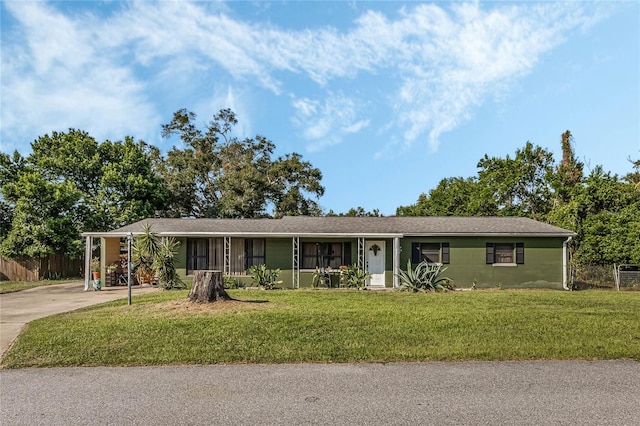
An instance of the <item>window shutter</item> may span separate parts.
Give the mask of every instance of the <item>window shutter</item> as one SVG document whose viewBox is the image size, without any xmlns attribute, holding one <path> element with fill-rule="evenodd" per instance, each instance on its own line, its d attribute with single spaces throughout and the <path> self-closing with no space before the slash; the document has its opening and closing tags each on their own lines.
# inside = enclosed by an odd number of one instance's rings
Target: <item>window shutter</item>
<svg viewBox="0 0 640 426">
<path fill-rule="evenodd" d="M 450 262 L 450 252 L 449 243 L 442 243 L 441 246 L 442 255 L 441 256 L 441 263 L 444 264 L 449 264 Z"/>
<path fill-rule="evenodd" d="M 421 262 L 421 258 L 420 247 L 419 243 L 412 243 L 411 246 L 411 260 L 412 264 L 417 264 Z"/>
<path fill-rule="evenodd" d="M 343 246 L 343 258 L 344 262 L 343 264 L 348 266 L 352 264 L 352 263 L 351 242 L 345 242 Z"/>
<path fill-rule="evenodd" d="M 517 243 L 515 244 L 516 250 L 516 264 L 524 264 L 524 243 Z"/>
<path fill-rule="evenodd" d="M 486 243 L 486 264 L 493 264 L 494 262 L 494 244 L 492 243 Z"/>
</svg>

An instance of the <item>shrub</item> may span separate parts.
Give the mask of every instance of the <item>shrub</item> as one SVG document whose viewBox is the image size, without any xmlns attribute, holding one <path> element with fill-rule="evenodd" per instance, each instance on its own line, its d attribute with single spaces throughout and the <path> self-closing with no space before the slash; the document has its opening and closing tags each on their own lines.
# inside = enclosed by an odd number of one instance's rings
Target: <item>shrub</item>
<svg viewBox="0 0 640 426">
<path fill-rule="evenodd" d="M 283 282 L 278 280 L 278 277 L 280 273 L 280 269 L 271 270 L 267 269 L 265 264 L 261 264 L 249 267 L 249 272 L 252 277 L 252 282 L 259 287 L 263 289 L 269 290 L 274 289 L 276 285 Z"/>
<path fill-rule="evenodd" d="M 174 257 L 177 252 L 179 242 L 172 237 L 164 239 L 159 245 L 154 263 L 154 267 L 158 280 L 159 286 L 165 289 L 182 289 L 186 288 L 186 284 L 181 280 L 175 268 Z"/>
<path fill-rule="evenodd" d="M 353 264 L 346 267 L 346 270 L 341 267 L 340 280 L 340 285 L 349 288 L 356 288 L 361 289 L 366 286 L 366 281 L 371 278 L 371 274 L 358 267 L 357 264 Z"/>
<path fill-rule="evenodd" d="M 406 271 L 400 270 L 397 275 L 400 280 L 399 291 L 410 291 L 414 292 L 423 291 L 432 291 L 445 290 L 451 281 L 451 279 L 442 275 L 447 268 L 439 264 L 431 264 L 425 261 L 420 263 L 413 269 L 409 259 Z"/>
</svg>

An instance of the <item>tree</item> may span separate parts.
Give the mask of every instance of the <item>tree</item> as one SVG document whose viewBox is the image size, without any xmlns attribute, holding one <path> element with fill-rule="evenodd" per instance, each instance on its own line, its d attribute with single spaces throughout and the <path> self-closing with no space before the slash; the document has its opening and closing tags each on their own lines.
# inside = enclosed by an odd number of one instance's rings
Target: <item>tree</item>
<svg viewBox="0 0 640 426">
<path fill-rule="evenodd" d="M 640 263 L 640 191 L 634 184 L 622 182 L 617 176 L 603 171 L 602 167 L 598 166 L 574 189 L 571 200 L 558 206 L 547 216 L 551 223 L 573 230 L 578 234 L 575 240 L 575 255 L 577 263 L 586 264 L 607 265 L 625 263 Z"/>
<path fill-rule="evenodd" d="M 396 214 L 400 216 L 484 216 L 497 214 L 497 206 L 492 202 L 492 198 L 484 198 L 482 189 L 476 178 L 470 178 L 454 177 L 442 179 L 436 188 L 429 191 L 429 193 L 420 195 L 416 204 L 407 206 L 402 206 L 397 209 Z"/>
<path fill-rule="evenodd" d="M 319 216 L 322 211 L 317 201 L 308 196 L 309 193 L 319 197 L 324 194 L 324 188 L 320 183 L 322 179 L 322 174 L 319 169 L 312 167 L 311 163 L 303 161 L 301 154 L 293 153 L 278 158 L 267 170 L 268 185 L 270 189 L 270 197 L 274 205 L 274 217 L 302 215 L 313 216 Z"/>
<path fill-rule="evenodd" d="M 163 206 L 168 194 L 161 179 L 154 171 L 153 162 L 159 160 L 159 151 L 141 142 L 135 143 L 132 138 L 126 138 L 124 142 L 105 142 L 100 144 L 87 133 L 79 130 L 70 129 L 65 133 L 54 132 L 39 138 L 31 144 L 32 152 L 26 159 L 16 152 L 11 156 L 0 153 L 0 214 L 8 219 L 0 227 L 3 236 L 2 251 L 8 257 L 22 256 L 41 257 L 60 251 L 71 257 L 80 255 L 83 242 L 79 235 L 83 231 L 106 231 L 156 214 Z"/>
<path fill-rule="evenodd" d="M 93 204 L 97 212 L 101 213 L 99 228 L 112 229 L 149 217 L 159 216 L 169 198 L 169 194 L 160 175 L 156 172 L 154 164 L 160 160 L 160 154 L 157 148 L 149 145 L 142 141 L 136 142 L 130 137 L 126 137 L 124 142 L 114 142 L 106 141 L 99 145 L 99 154 L 102 164 L 99 185 Z"/>
<path fill-rule="evenodd" d="M 561 144 L 563 157 L 561 162 L 556 169 L 556 173 L 551 176 L 551 185 L 555 192 L 556 199 L 560 202 L 568 202 L 572 197 L 573 191 L 582 180 L 583 176 L 583 164 L 575 159 L 573 147 L 573 138 L 570 131 L 568 130 L 561 135 Z"/>
<path fill-rule="evenodd" d="M 222 109 L 204 129 L 198 129 L 194 124 L 197 115 L 183 108 L 175 113 L 170 123 L 163 125 L 163 136 L 178 135 L 185 146 L 181 149 L 175 147 L 168 152 L 167 160 L 160 169 L 171 195 L 167 213 L 172 216 L 183 217 L 218 217 L 241 218 L 309 214 L 319 214 L 320 210 L 315 199 L 323 195 L 325 189 L 319 184 L 322 176 L 319 170 L 312 167 L 310 163 L 302 161 L 302 156 L 294 153 L 272 160 L 275 144 L 261 135 L 240 140 L 230 134 L 237 123 L 236 115 L 229 109 Z"/>
<path fill-rule="evenodd" d="M 543 219 L 550 209 L 551 187 L 548 178 L 553 171 L 553 156 L 551 152 L 527 142 L 524 148 L 516 150 L 516 154 L 513 159 L 508 156 L 504 159 L 486 156 L 478 162 L 478 180 L 479 186 L 483 192 L 483 198 L 495 204 L 499 215 L 510 216 L 524 216 L 539 219 Z"/>
<path fill-rule="evenodd" d="M 628 161 L 632 164 L 633 170 L 633 171 L 627 174 L 624 179 L 629 183 L 630 183 L 636 186 L 636 188 L 640 188 L 640 159 L 634 161 L 629 156 Z"/>
<path fill-rule="evenodd" d="M 3 194 L 14 206 L 11 219 L 11 225 L 0 245 L 2 255 L 12 258 L 23 256 L 41 258 L 58 251 L 66 253 L 71 257 L 76 258 L 82 251 L 82 246 L 75 224 L 76 217 L 75 206 L 81 197 L 81 192 L 70 182 L 51 183 L 46 181 L 41 174 L 34 171 L 26 171 L 21 174 L 16 182 L 9 183 L 3 186 Z"/>
</svg>

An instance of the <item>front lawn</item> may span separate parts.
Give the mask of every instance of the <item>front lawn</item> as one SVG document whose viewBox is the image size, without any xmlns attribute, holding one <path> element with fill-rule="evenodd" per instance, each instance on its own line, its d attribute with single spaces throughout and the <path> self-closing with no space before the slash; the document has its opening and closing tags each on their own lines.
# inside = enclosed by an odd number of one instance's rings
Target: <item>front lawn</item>
<svg viewBox="0 0 640 426">
<path fill-rule="evenodd" d="M 270 291 L 231 290 L 230 294 L 242 302 L 226 302 L 209 305 L 193 305 L 185 302 L 187 291 L 163 292 L 136 297 L 131 307 L 123 300 L 34 321 L 3 359 L 3 366 L 11 368 L 60 366 L 137 365 L 238 363 L 363 362 L 555 359 L 640 359 L 640 292 L 480 291 L 421 294 L 326 290 Z"/>
</svg>

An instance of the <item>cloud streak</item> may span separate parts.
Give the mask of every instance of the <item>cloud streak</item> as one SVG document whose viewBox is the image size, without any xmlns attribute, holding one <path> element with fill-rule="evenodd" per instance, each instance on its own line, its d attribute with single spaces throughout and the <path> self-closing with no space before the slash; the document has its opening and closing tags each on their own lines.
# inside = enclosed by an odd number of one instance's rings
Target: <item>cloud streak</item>
<svg viewBox="0 0 640 426">
<path fill-rule="evenodd" d="M 64 13 L 45 3 L 7 2 L 2 5 L 15 20 L 18 37 L 13 38 L 3 29 L 2 73 L 2 139 L 17 144 L 21 137 L 72 127 L 87 129 L 98 137 L 121 137 L 125 134 L 151 138 L 159 127 L 164 104 L 183 94 L 196 94 L 211 79 L 222 80 L 221 87 L 243 85 L 291 99 L 291 118 L 312 151 L 341 143 L 347 136 L 369 129 L 374 120 L 364 106 L 376 101 L 388 121 L 379 125 L 395 136 L 387 138 L 407 148 L 418 141 L 436 151 L 441 136 L 473 117 L 473 109 L 506 90 L 516 81 L 531 72 L 544 55 L 562 42 L 567 32 L 586 28 L 600 18 L 598 6 L 559 2 L 513 5 L 468 3 L 408 5 L 391 18 L 378 11 L 364 11 L 342 32 L 330 26 L 296 31 L 279 26 L 240 20 L 224 4 L 173 2 L 130 2 L 103 17 L 88 12 Z M 349 82 L 362 78 L 378 81 L 382 95 L 374 101 L 361 92 L 349 89 Z M 287 84 L 291 77 L 309 82 L 315 87 L 312 94 Z"/>
</svg>

